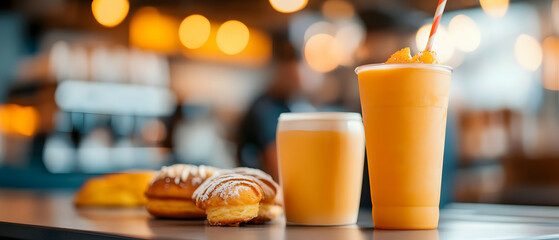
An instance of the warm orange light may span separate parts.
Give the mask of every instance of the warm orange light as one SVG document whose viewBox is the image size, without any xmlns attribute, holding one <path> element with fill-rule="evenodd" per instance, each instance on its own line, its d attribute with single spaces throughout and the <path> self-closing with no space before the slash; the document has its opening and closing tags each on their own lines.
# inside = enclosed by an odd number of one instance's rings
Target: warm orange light
<svg viewBox="0 0 559 240">
<path fill-rule="evenodd" d="M 298 11 L 302 9 L 307 5 L 308 1 L 309 0 L 269 0 L 270 3 L 273 8 L 277 11 L 283 13 L 289 13 Z"/>
<path fill-rule="evenodd" d="M 515 44 L 514 50 L 515 56 L 519 64 L 523 67 L 528 70 L 534 71 L 538 69 L 541 64 L 543 56 L 542 48 L 539 42 L 534 37 L 524 34 L 522 34 L 517 37 Z"/>
<path fill-rule="evenodd" d="M 508 9 L 509 4 L 509 0 L 480 0 L 480 3 L 481 7 L 486 14 L 492 17 L 499 18 L 503 17 L 506 13 Z"/>
<path fill-rule="evenodd" d="M 27 136 L 32 136 L 35 132 L 37 127 L 38 121 L 38 114 L 36 110 L 32 107 L 24 107 L 20 108 L 19 113 L 14 117 L 12 125 L 17 133 Z"/>
<path fill-rule="evenodd" d="M 15 114 L 17 114 L 17 112 L 19 108 L 19 106 L 14 104 L 5 104 L 7 105 L 3 105 L 0 109 L 0 128 L 1 128 L 3 132 L 13 132 L 14 130 L 12 126 L 12 119 Z"/>
<path fill-rule="evenodd" d="M 129 4 L 128 0 L 92 0 L 92 12 L 95 19 L 102 25 L 108 27 L 113 27 L 121 23 L 127 15 L 129 10 Z"/>
<path fill-rule="evenodd" d="M 179 38 L 182 44 L 186 47 L 190 49 L 194 49 L 199 48 L 206 43 L 210 35 L 211 25 L 208 19 L 201 15 L 196 14 L 186 17 L 181 23 L 179 29 Z"/>
<path fill-rule="evenodd" d="M 32 136 L 36 131 L 38 125 L 39 115 L 36 110 L 32 107 L 23 107 L 18 105 L 12 104 L 6 104 L 0 108 L 0 129 L 4 132 L 9 133 L 13 133 L 22 135 L 27 136 Z"/>
<path fill-rule="evenodd" d="M 305 59 L 310 68 L 318 72 L 328 72 L 338 67 L 338 60 L 340 57 L 340 48 L 336 44 L 335 38 L 333 36 L 326 34 L 316 34 L 309 39 L 306 43 L 304 49 L 304 53 Z"/>
<path fill-rule="evenodd" d="M 322 12 L 325 17 L 331 19 L 335 20 L 338 19 L 346 19 L 351 18 L 355 15 L 355 10 L 353 6 L 350 2 L 343 0 L 329 0 L 325 2 L 324 2 L 322 6 Z"/>
<path fill-rule="evenodd" d="M 145 7 L 138 10 L 133 16 L 130 23 L 130 44 L 140 48 L 163 52 L 172 52 L 178 49 L 178 32 L 179 24 L 177 20 L 161 13 L 156 9 L 152 7 Z"/>
<path fill-rule="evenodd" d="M 186 56 L 192 59 L 197 59 L 207 61 L 226 62 L 236 64 L 255 66 L 262 66 L 266 65 L 271 57 L 271 39 L 267 34 L 257 29 L 249 28 L 250 37 L 249 38 L 245 48 L 240 52 L 234 55 L 224 53 L 217 44 L 217 35 L 218 27 L 212 27 L 207 42 L 200 47 L 195 49 L 183 48 L 181 50 Z M 219 23 L 211 22 L 211 26 L 219 26 Z"/>
<path fill-rule="evenodd" d="M 218 29 L 216 38 L 218 48 L 225 53 L 230 55 L 234 55 L 244 50 L 248 43 L 249 39 L 249 30 L 242 22 L 234 20 L 230 20 L 222 24 Z"/>
<path fill-rule="evenodd" d="M 555 37 L 547 37 L 543 42 L 543 73 L 542 84 L 544 88 L 555 91 L 559 91 L 559 38 Z"/>
</svg>

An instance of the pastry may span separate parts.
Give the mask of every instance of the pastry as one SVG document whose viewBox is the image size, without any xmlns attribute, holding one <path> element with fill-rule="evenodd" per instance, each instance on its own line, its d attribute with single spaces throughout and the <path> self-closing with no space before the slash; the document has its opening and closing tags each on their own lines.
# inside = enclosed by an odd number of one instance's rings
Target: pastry
<svg viewBox="0 0 559 240">
<path fill-rule="evenodd" d="M 257 179 L 251 176 L 232 173 L 227 173 L 215 176 L 208 179 L 195 191 L 193 196 L 197 206 L 205 211 L 210 225 L 216 225 L 237 226 L 241 223 L 249 222 L 258 215 L 260 203 L 264 195 L 263 190 Z"/>
<path fill-rule="evenodd" d="M 95 206 L 118 207 L 135 207 L 144 206 L 147 201 L 144 193 L 150 182 L 154 174 L 154 171 L 139 171 L 137 172 L 130 172 L 107 174 L 100 176 L 91 178 L 86 181 L 77 192 L 74 197 L 74 202 L 76 206 Z"/>
<path fill-rule="evenodd" d="M 198 166 L 186 164 L 178 164 L 166 167 L 163 167 L 156 175 L 153 179 L 149 187 L 145 193 L 148 199 L 146 206 L 147 211 L 152 215 L 156 217 L 175 218 L 185 218 L 189 219 L 202 218 L 206 216 L 204 211 L 196 206 L 192 197 L 194 192 L 202 182 L 216 173 L 218 169 L 207 166 Z"/>
<path fill-rule="evenodd" d="M 224 171 L 227 173 L 236 173 L 251 176 L 257 179 L 257 181 L 262 188 L 264 195 L 260 203 L 259 211 L 257 217 L 249 222 L 257 224 L 273 220 L 281 215 L 283 211 L 282 207 L 283 203 L 282 201 L 283 199 L 279 186 L 273 179 L 270 175 L 258 169 L 249 168 L 243 167 L 233 169 Z"/>
</svg>

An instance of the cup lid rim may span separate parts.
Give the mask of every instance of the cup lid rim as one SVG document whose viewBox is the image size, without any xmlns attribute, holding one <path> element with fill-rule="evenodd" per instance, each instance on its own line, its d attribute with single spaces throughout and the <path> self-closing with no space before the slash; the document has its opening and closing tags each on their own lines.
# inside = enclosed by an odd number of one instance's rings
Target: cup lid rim
<svg viewBox="0 0 559 240">
<path fill-rule="evenodd" d="M 278 119 L 280 121 L 285 121 L 306 120 L 354 120 L 361 121 L 362 119 L 361 114 L 353 112 L 294 112 L 292 113 L 281 113 Z"/>
<path fill-rule="evenodd" d="M 406 68 L 424 68 L 429 69 L 440 70 L 449 72 L 453 72 L 453 68 L 449 66 L 445 65 L 436 64 L 416 63 L 377 63 L 375 64 L 368 64 L 359 66 L 355 69 L 355 73 L 358 73 L 357 74 L 362 71 L 367 70 L 376 69 L 374 70 L 383 69 Z"/>
</svg>

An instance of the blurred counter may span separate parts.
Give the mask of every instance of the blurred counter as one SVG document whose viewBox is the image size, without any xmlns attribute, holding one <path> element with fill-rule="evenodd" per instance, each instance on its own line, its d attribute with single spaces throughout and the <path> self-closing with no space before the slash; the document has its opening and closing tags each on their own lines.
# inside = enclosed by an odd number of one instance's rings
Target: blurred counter
<svg viewBox="0 0 559 240">
<path fill-rule="evenodd" d="M 454 203 L 442 210 L 440 224 L 438 230 L 402 231 L 374 230 L 370 210 L 362 209 L 357 225 L 324 227 L 285 226 L 285 219 L 280 219 L 265 225 L 255 225 L 239 227 L 212 227 L 203 221 L 186 221 L 153 219 L 141 208 L 118 209 L 114 208 L 75 208 L 72 203 L 72 192 L 64 191 L 33 191 L 0 189 L 0 237 L 24 239 L 62 239 L 68 238 L 95 239 L 100 237 L 119 239 L 272 239 L 432 239 L 555 239 L 559 238 L 559 207 L 547 207 Z"/>
<path fill-rule="evenodd" d="M 20 169 L 8 168 L 4 168 L 0 167 L 0 186 L 11 188 L 38 189 L 77 189 L 89 178 L 98 174 L 75 173 L 59 174 L 53 174 L 39 168 Z"/>
</svg>

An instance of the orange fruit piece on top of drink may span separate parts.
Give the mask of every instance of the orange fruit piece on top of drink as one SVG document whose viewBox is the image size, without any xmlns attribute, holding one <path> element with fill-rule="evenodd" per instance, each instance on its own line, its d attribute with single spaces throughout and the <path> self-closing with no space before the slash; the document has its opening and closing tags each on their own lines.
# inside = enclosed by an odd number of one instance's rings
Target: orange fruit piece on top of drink
<svg viewBox="0 0 559 240">
<path fill-rule="evenodd" d="M 438 58 L 437 54 L 433 51 L 424 51 L 417 53 L 411 60 L 411 62 L 418 63 L 437 64 L 439 64 Z"/>
<path fill-rule="evenodd" d="M 438 58 L 437 54 L 433 51 L 422 51 L 418 53 L 414 56 L 412 57 L 410 53 L 410 48 L 408 47 L 398 51 L 391 55 L 391 57 L 384 63 L 417 63 L 436 64 L 440 64 L 438 60 Z"/>
<path fill-rule="evenodd" d="M 410 63 L 412 58 L 410 52 L 410 48 L 408 47 L 398 51 L 391 55 L 391 57 L 384 63 Z"/>
</svg>

